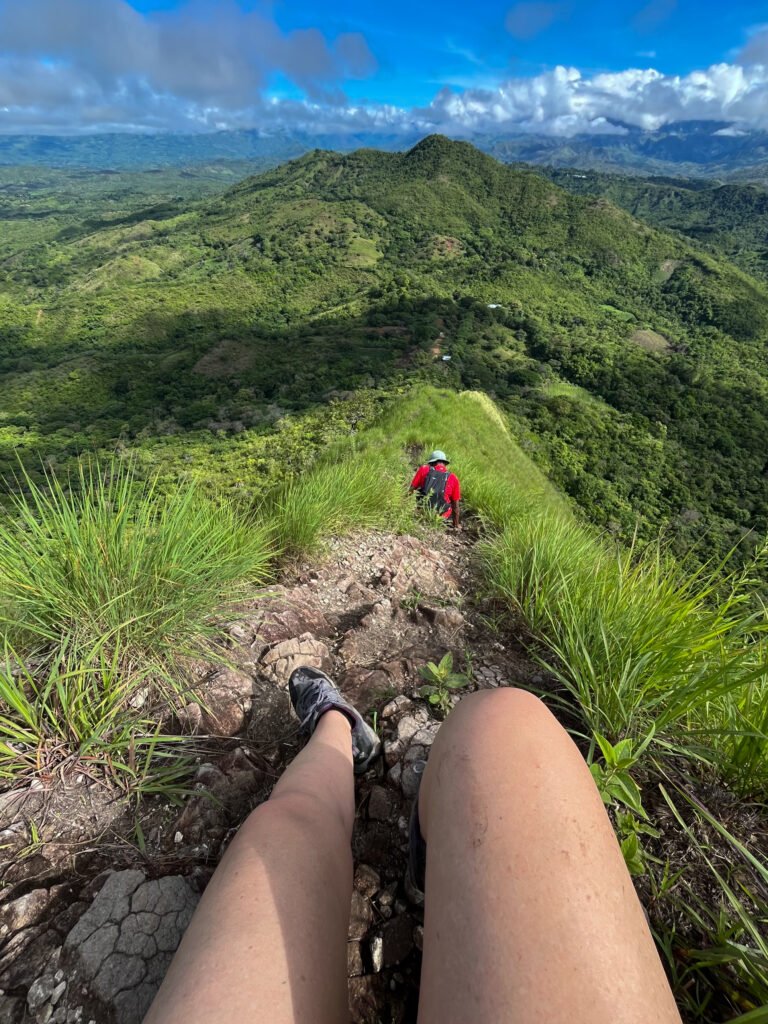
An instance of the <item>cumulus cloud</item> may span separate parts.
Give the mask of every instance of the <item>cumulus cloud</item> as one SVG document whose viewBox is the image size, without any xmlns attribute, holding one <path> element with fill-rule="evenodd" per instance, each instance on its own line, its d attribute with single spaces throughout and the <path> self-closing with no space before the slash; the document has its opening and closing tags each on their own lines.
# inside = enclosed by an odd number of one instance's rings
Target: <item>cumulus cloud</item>
<svg viewBox="0 0 768 1024">
<path fill-rule="evenodd" d="M 560 66 L 532 77 L 511 77 L 497 85 L 441 88 L 427 106 L 409 109 L 385 104 L 352 104 L 342 94 L 344 82 L 373 75 L 377 65 L 363 34 L 345 33 L 331 39 L 312 27 L 286 33 L 264 12 L 243 9 L 233 0 L 192 0 L 172 12 L 143 15 L 124 0 L 0 0 L 0 131 L 64 132 L 74 130 L 205 130 L 235 128 L 288 128 L 312 132 L 423 133 L 434 130 L 457 135 L 487 132 L 535 132 L 563 135 L 624 132 L 631 126 L 652 130 L 670 122 L 695 119 L 734 123 L 739 131 L 751 126 L 768 129 L 768 26 L 758 26 L 733 63 L 722 63 L 684 75 L 666 75 L 650 67 L 586 75 L 576 68 Z M 560 3 L 519 2 L 509 13 L 508 28 L 518 35 L 540 31 L 570 8 Z M 293 83 L 302 99 L 278 100 L 270 95 L 270 84 L 277 73 Z M 651 0 L 642 10 L 647 20 L 671 9 L 672 0 Z"/>
<path fill-rule="evenodd" d="M 96 123 L 107 110 L 118 124 L 177 127 L 191 121 L 215 126 L 216 119 L 261 105 L 271 76 L 279 71 L 311 100 L 343 104 L 342 81 L 367 77 L 376 70 L 376 62 L 362 33 L 343 33 L 331 41 L 314 27 L 283 33 L 275 21 L 256 11 L 244 11 L 232 0 L 191 0 L 176 10 L 147 16 L 121 0 L 0 0 L 0 125 L 38 121 Z"/>
<path fill-rule="evenodd" d="M 688 120 L 730 120 L 768 128 L 768 69 L 761 66 L 719 64 L 685 76 L 665 75 L 653 69 L 638 69 L 584 76 L 578 69 L 561 66 L 535 77 L 511 79 L 493 90 L 440 91 L 428 108 L 418 112 L 421 118 L 448 131 L 498 131 L 503 128 L 567 135 L 583 132 L 614 132 L 624 130 L 624 124 L 652 131 L 669 122 Z"/>
</svg>

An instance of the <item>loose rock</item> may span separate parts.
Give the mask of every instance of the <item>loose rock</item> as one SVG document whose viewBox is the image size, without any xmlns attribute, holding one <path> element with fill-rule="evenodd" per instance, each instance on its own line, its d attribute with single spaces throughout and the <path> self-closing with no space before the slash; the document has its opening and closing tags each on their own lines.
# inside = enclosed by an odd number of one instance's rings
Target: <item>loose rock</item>
<svg viewBox="0 0 768 1024">
<path fill-rule="evenodd" d="M 382 786 L 374 786 L 370 794 L 368 806 L 368 815 L 370 819 L 383 821 L 387 820 L 391 815 L 393 808 L 393 801 L 390 792 Z"/>
<path fill-rule="evenodd" d="M 260 667 L 264 675 L 273 682 L 282 687 L 287 687 L 289 677 L 295 668 L 306 665 L 328 672 L 332 671 L 330 652 L 325 644 L 317 640 L 308 632 L 301 636 L 279 642 L 267 649 L 260 659 Z"/>
<path fill-rule="evenodd" d="M 381 882 L 379 874 L 371 867 L 364 864 L 360 864 L 355 871 L 354 884 L 354 888 L 365 897 L 371 898 L 378 892 L 381 887 Z"/>
</svg>

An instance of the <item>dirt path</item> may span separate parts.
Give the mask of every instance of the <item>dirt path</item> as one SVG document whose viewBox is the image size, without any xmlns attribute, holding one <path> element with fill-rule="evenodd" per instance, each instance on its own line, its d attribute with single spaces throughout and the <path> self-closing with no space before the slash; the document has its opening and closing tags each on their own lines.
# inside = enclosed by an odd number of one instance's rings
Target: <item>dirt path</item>
<svg viewBox="0 0 768 1024">
<path fill-rule="evenodd" d="M 141 843 L 132 840 L 134 819 L 117 795 L 86 775 L 0 798 L 0 869 L 4 907 L 0 938 L 0 1021 L 36 1020 L 41 1024 L 139 1024 L 210 874 L 247 813 L 265 799 L 300 745 L 286 690 L 288 674 L 299 663 L 313 663 L 331 672 L 349 698 L 373 716 L 384 741 L 385 759 L 358 782 L 353 848 L 356 868 L 348 947 L 350 1006 L 354 1024 L 416 1021 L 422 911 L 409 904 L 402 884 L 407 852 L 407 821 L 419 776 L 440 723 L 417 693 L 420 667 L 450 651 L 472 680 L 469 689 L 543 682 L 520 646 L 493 631 L 475 597 L 478 588 L 467 536 L 431 533 L 427 540 L 384 534 L 368 534 L 331 542 L 327 556 L 287 569 L 279 585 L 255 595 L 226 630 L 228 669 L 202 661 L 189 665 L 202 699 L 181 711 L 181 724 L 201 737 L 194 790 L 181 811 L 160 799 L 145 799 L 139 813 Z"/>
</svg>

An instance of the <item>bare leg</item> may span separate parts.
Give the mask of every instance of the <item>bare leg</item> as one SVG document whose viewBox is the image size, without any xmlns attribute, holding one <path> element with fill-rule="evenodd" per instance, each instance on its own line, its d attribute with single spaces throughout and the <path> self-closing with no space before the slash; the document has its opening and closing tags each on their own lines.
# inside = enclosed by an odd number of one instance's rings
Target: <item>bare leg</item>
<svg viewBox="0 0 768 1024">
<path fill-rule="evenodd" d="M 419 1024 L 515 1024 L 679 1024 L 680 1018 L 605 810 L 587 768 L 575 745 L 541 702 L 523 691 L 502 690 L 475 694 L 462 701 L 438 733 L 421 789 L 419 811 L 427 849 L 425 934 Z"/>
<path fill-rule="evenodd" d="M 250 814 L 213 877 L 144 1024 L 237 1024 L 244 1021 L 267 1024 L 343 1024 L 347 1019 L 346 944 L 352 883 L 351 835 L 354 815 L 351 726 L 343 715 L 331 710 L 321 717 L 310 741 L 282 776 L 270 799 Z"/>
</svg>

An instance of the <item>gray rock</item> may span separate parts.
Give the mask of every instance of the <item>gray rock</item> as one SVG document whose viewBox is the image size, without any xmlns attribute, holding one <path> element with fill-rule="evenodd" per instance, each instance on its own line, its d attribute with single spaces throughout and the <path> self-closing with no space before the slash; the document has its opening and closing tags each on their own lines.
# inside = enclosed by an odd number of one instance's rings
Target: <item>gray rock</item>
<svg viewBox="0 0 768 1024">
<path fill-rule="evenodd" d="M 60 999 L 67 987 L 67 983 L 64 979 L 56 985 L 50 996 L 50 1001 L 52 1005 L 56 1005 Z"/>
<path fill-rule="evenodd" d="M 3 922 L 0 934 L 4 937 L 36 924 L 43 916 L 50 901 L 51 895 L 48 889 L 35 889 L 6 905 L 3 910 Z"/>
<path fill-rule="evenodd" d="M 425 765 L 425 761 L 416 761 L 412 764 L 406 765 L 403 769 L 401 779 L 401 788 L 404 795 L 409 799 L 414 799 L 418 794 Z"/>
<path fill-rule="evenodd" d="M 55 985 L 53 977 L 46 974 L 34 981 L 30 987 L 27 994 L 27 1005 L 29 1010 L 32 1014 L 36 1014 L 44 1004 L 50 1000 L 54 991 Z"/>
<path fill-rule="evenodd" d="M 381 712 L 381 717 L 385 719 L 391 717 L 412 703 L 408 697 L 404 695 L 398 695 L 385 705 Z"/>
<path fill-rule="evenodd" d="M 401 741 L 410 741 L 416 733 L 426 725 L 428 721 L 428 715 L 423 709 L 419 709 L 405 716 L 398 721 L 397 728 L 397 738 Z"/>
<path fill-rule="evenodd" d="M 384 756 L 386 764 L 390 767 L 403 757 L 414 738 L 418 733 L 429 727 L 430 720 L 427 711 L 421 707 L 403 717 L 398 721 L 396 735 L 385 738 L 384 745 Z"/>
<path fill-rule="evenodd" d="M 436 737 L 439 730 L 439 724 L 435 723 L 434 725 L 430 725 L 420 730 L 413 736 L 412 743 L 419 746 L 430 748 Z"/>
<path fill-rule="evenodd" d="M 429 752 L 427 748 L 418 744 L 414 743 L 407 750 L 403 759 L 404 766 L 412 765 L 418 762 L 426 762 Z"/>
<path fill-rule="evenodd" d="M 424 929 L 423 925 L 419 924 L 414 927 L 413 934 L 413 941 L 415 946 L 419 951 L 423 951 Z"/>
<path fill-rule="evenodd" d="M 168 876 L 155 880 L 147 880 L 141 871 L 132 870 L 111 873 L 90 907 L 66 937 L 63 949 L 63 960 L 70 982 L 85 990 L 94 1003 L 101 1006 L 103 1018 L 119 1024 L 134 1024 L 142 1018 L 150 1004 L 194 911 L 198 898 L 181 876 Z"/>
<path fill-rule="evenodd" d="M 387 774 L 387 777 L 392 784 L 399 787 L 402 774 L 402 765 L 397 761 L 392 767 Z"/>
</svg>

